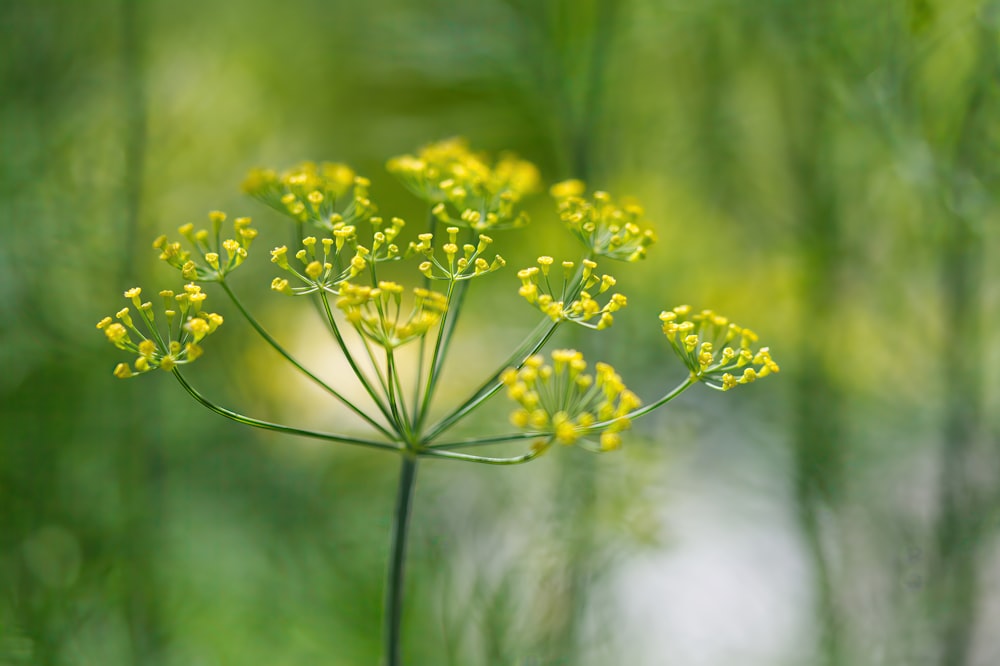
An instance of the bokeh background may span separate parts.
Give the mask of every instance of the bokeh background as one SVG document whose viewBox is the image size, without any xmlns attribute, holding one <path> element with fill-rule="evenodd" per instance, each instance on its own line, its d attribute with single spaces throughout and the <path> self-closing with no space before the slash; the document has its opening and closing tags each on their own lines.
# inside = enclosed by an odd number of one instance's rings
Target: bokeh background
<svg viewBox="0 0 1000 666">
<path fill-rule="evenodd" d="M 333 378 L 344 371 L 310 308 L 271 293 L 268 248 L 288 241 L 284 222 L 238 192 L 242 176 L 253 165 L 284 167 L 302 159 L 346 161 L 371 178 L 381 211 L 419 220 L 425 212 L 382 169 L 386 158 L 456 134 L 487 151 L 511 149 L 538 164 L 547 182 L 572 176 L 642 202 L 660 237 L 648 261 L 614 270 L 631 303 L 608 332 L 568 331 L 555 341 L 612 363 L 640 395 L 652 400 L 684 377 L 658 330 L 657 312 L 681 302 L 716 309 L 759 332 L 783 367 L 780 375 L 724 395 L 699 387 L 636 426 L 624 450 L 604 457 L 560 449 L 526 467 L 491 468 L 430 461 L 420 471 L 409 563 L 404 651 L 411 665 L 985 665 L 1000 663 L 1000 457 L 998 307 L 997 221 L 1000 214 L 1000 2 L 976 0 L 702 0 L 395 0 L 341 1 L 40 0 L 0 6 L 0 665 L 243 665 L 378 664 L 381 593 L 397 463 L 389 456 L 250 431 L 199 408 L 165 375 L 118 381 L 110 373 L 120 357 L 93 324 L 121 306 L 121 291 L 139 283 L 151 291 L 180 283 L 149 247 L 152 238 L 218 208 L 254 218 L 263 235 L 234 284 L 270 329 L 321 373 Z M 253 337 L 221 294 L 209 296 L 228 321 L 187 375 L 213 400 L 260 417 L 331 429 L 356 427 Z M 456 399 L 534 323 L 510 270 L 476 284 L 439 408 Z M 573 239 L 557 226 L 546 195 L 528 202 L 535 225 L 497 238 L 512 267 L 540 254 L 574 257 Z M 508 407 L 499 399 L 478 426 L 500 430 Z"/>
</svg>

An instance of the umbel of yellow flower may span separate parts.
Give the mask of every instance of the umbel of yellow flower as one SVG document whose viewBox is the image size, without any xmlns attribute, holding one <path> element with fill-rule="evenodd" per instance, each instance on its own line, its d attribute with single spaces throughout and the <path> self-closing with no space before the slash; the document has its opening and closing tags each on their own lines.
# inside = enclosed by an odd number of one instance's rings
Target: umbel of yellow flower
<svg viewBox="0 0 1000 666">
<path fill-rule="evenodd" d="M 470 151 L 465 140 L 455 138 L 428 145 L 414 155 L 399 156 L 388 160 L 387 167 L 413 194 L 433 205 L 432 211 L 438 220 L 448 225 L 466 227 L 478 232 L 496 229 L 520 227 L 528 223 L 527 214 L 514 209 L 523 197 L 537 189 L 540 175 L 534 165 L 511 154 L 503 154 L 493 165 L 483 156 Z"/>
<path fill-rule="evenodd" d="M 725 391 L 780 371 L 780 367 L 772 358 L 768 347 L 753 348 L 759 337 L 750 329 L 741 327 L 710 310 L 694 311 L 687 305 L 681 305 L 660 314 L 663 332 L 677 355 L 689 369 L 693 377 L 713 388 Z"/>
<path fill-rule="evenodd" d="M 226 214 L 220 211 L 214 211 L 209 214 L 211 229 L 195 229 L 191 223 L 179 227 L 178 231 L 187 241 L 195 254 L 183 249 L 180 242 L 170 242 L 164 234 L 153 241 L 153 248 L 160 251 L 160 259 L 179 270 L 185 279 L 193 281 L 219 281 L 242 264 L 247 257 L 252 242 L 257 236 L 257 230 L 250 227 L 251 221 L 250 217 L 238 217 L 233 222 L 234 236 L 221 241 L 221 227 L 226 218 Z"/>
<path fill-rule="evenodd" d="M 518 292 L 525 300 L 556 322 L 570 321 L 592 329 L 602 330 L 613 324 L 613 313 L 626 306 L 627 300 L 623 294 L 614 293 L 602 306 L 594 296 L 603 294 L 616 284 L 615 278 L 606 274 L 599 276 L 594 272 L 598 264 L 585 258 L 578 269 L 573 261 L 563 261 L 558 271 L 562 276 L 559 291 L 554 288 L 555 277 L 551 275 L 555 260 L 549 256 L 540 256 L 535 266 L 522 269 L 517 275 L 522 284 Z"/>
<path fill-rule="evenodd" d="M 326 162 L 319 164 L 306 161 L 281 174 L 269 169 L 256 169 L 250 172 L 243 185 L 244 191 L 281 213 L 299 222 L 308 223 L 323 229 L 332 230 L 340 223 L 353 224 L 368 218 L 376 212 L 376 208 L 369 198 L 370 180 L 356 175 L 347 165 Z"/>
<path fill-rule="evenodd" d="M 348 321 L 365 337 L 387 349 L 393 349 L 423 336 L 440 321 L 448 305 L 445 295 L 427 289 L 415 288 L 413 305 L 408 316 L 402 315 L 402 295 L 405 288 L 394 282 L 380 281 L 377 287 L 373 287 L 345 282 L 340 285 L 340 295 L 335 305 L 343 311 Z"/>
<path fill-rule="evenodd" d="M 584 443 L 588 437 L 599 436 L 599 450 L 613 450 L 621 445 L 620 432 L 630 427 L 629 414 L 642 404 L 636 395 L 627 389 L 612 367 L 603 363 L 596 363 L 594 376 L 586 373 L 587 365 L 581 353 L 574 350 L 554 350 L 551 355 L 552 364 L 548 365 L 541 356 L 530 356 L 520 369 L 509 368 L 500 377 L 507 388 L 507 396 L 521 406 L 511 416 L 512 423 L 522 429 L 550 435 L 556 441 L 565 445 Z"/>
<path fill-rule="evenodd" d="M 118 348 L 136 355 L 133 364 L 119 363 L 114 370 L 114 375 L 120 378 L 127 378 L 158 368 L 169 371 L 180 365 L 192 362 L 202 355 L 201 341 L 216 331 L 224 321 L 220 315 L 203 311 L 201 306 L 207 297 L 199 285 L 192 283 L 186 285 L 181 293 L 166 290 L 159 293 L 165 304 L 163 311 L 166 335 L 156 326 L 152 303 L 141 301 L 141 288 L 137 287 L 127 290 L 123 295 L 132 303 L 142 321 L 145 332 L 136 327 L 129 306 L 116 313 L 115 320 L 109 316 L 98 322 L 97 328 L 103 330 L 108 340 Z"/>
<path fill-rule="evenodd" d="M 640 226 L 644 216 L 644 210 L 636 204 L 616 205 L 607 192 L 594 192 L 590 202 L 583 197 L 585 186 L 580 180 L 568 180 L 555 185 L 549 190 L 558 203 L 559 217 L 571 232 L 576 236 L 596 255 L 627 261 L 636 261 L 645 257 L 647 247 L 656 241 L 653 230 Z"/>
<path fill-rule="evenodd" d="M 449 240 L 439 248 L 444 260 L 436 253 L 434 243 L 434 233 L 421 233 L 416 242 L 411 241 L 405 255 L 409 257 L 419 254 L 426 258 L 417 268 L 427 278 L 433 280 L 462 281 L 481 276 L 503 268 L 506 264 L 501 255 L 494 255 L 493 261 L 489 261 L 482 256 L 487 248 L 494 241 L 489 236 L 478 234 L 478 244 L 465 243 L 460 247 L 458 243 L 458 235 L 461 230 L 457 227 L 447 227 L 446 232 Z"/>
</svg>

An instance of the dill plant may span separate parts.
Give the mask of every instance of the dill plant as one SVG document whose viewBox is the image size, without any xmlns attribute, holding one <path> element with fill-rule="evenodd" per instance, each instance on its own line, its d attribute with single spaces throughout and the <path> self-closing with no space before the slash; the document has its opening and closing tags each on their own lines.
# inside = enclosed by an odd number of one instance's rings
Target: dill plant
<svg viewBox="0 0 1000 666">
<path fill-rule="evenodd" d="M 473 280 L 506 268 L 504 259 L 493 252 L 493 233 L 522 228 L 530 221 L 518 204 L 540 186 L 535 166 L 508 153 L 494 162 L 468 148 L 466 142 L 454 138 L 387 161 L 387 169 L 428 206 L 427 226 L 404 244 L 404 220 L 380 217 L 370 197 L 370 182 L 343 164 L 306 162 L 281 174 L 269 169 L 252 170 L 243 186 L 248 194 L 292 220 L 300 240 L 299 247 L 277 246 L 269 254 L 279 274 L 269 285 L 276 294 L 313 300 L 353 374 L 375 407 L 365 410 L 298 361 L 259 323 L 231 288 L 227 277 L 244 263 L 258 232 L 244 216 L 227 226 L 224 212 L 210 212 L 208 228 L 179 227 L 183 242 L 162 236 L 152 243 L 162 260 L 179 271 L 185 284 L 177 290 L 158 291 L 163 306 L 157 309 L 138 286 L 124 292 L 129 305 L 96 324 L 113 344 L 134 357 L 131 363 L 118 363 L 113 375 L 127 379 L 159 369 L 169 372 L 194 399 L 214 412 L 247 426 L 392 452 L 401 463 L 391 538 L 384 613 L 384 660 L 390 666 L 399 665 L 403 577 L 408 524 L 419 460 L 427 458 L 493 465 L 526 464 L 557 445 L 576 446 L 598 453 L 617 449 L 634 420 L 664 405 L 697 382 L 724 391 L 780 371 L 767 347 L 756 347 L 757 335 L 711 311 L 680 305 L 658 315 L 668 344 L 689 370 L 688 378 L 645 406 L 609 364 L 596 362 L 592 372 L 580 351 L 556 348 L 547 357 L 539 353 L 560 325 L 575 324 L 602 332 L 612 326 L 615 313 L 628 304 L 624 295 L 614 292 L 615 277 L 598 270 L 598 259 L 634 262 L 643 259 L 655 239 L 638 204 L 619 204 L 605 191 L 587 195 L 584 183 L 572 179 L 550 187 L 557 217 L 581 243 L 580 257 L 559 261 L 542 253 L 535 265 L 516 270 L 520 296 L 541 315 L 537 326 L 466 399 L 433 422 L 428 416 L 462 307 Z M 181 368 L 203 356 L 202 343 L 223 325 L 223 317 L 206 309 L 205 283 L 215 283 L 249 325 L 288 362 L 363 420 L 371 432 L 367 437 L 321 432 L 256 419 L 219 405 L 202 395 L 184 376 Z M 510 420 L 517 431 L 451 440 L 446 433 L 502 390 L 515 405 Z M 400 346 L 418 344 L 414 382 L 404 386 L 396 353 Z M 380 266 L 392 262 L 410 262 L 414 284 L 409 286 L 380 278 Z M 478 446 L 520 442 L 525 447 L 517 456 L 493 457 L 468 452 Z M 347 336 L 356 336 L 362 344 L 349 346 Z"/>
</svg>

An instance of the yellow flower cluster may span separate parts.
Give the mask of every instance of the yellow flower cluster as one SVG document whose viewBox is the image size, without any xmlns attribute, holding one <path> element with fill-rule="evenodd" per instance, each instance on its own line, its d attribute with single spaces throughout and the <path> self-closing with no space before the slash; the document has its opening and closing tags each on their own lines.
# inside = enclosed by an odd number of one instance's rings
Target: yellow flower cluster
<svg viewBox="0 0 1000 666">
<path fill-rule="evenodd" d="M 410 243 L 406 255 L 411 256 L 418 254 L 422 255 L 427 259 L 419 264 L 418 268 L 428 279 L 455 281 L 466 280 L 489 273 L 504 267 L 506 263 L 500 255 L 495 255 L 491 263 L 481 256 L 493 241 L 490 237 L 480 234 L 476 245 L 468 243 L 459 246 L 458 241 L 459 227 L 449 227 L 445 230 L 448 235 L 448 242 L 439 247 L 444 256 L 443 261 L 436 256 L 433 242 L 435 237 L 431 232 L 418 235 L 418 241 Z"/>
<path fill-rule="evenodd" d="M 296 252 L 295 257 L 302 265 L 301 271 L 289 264 L 287 246 L 280 246 L 271 251 L 272 262 L 291 274 L 306 286 L 292 287 L 287 279 L 278 277 L 273 280 L 271 286 L 273 290 L 288 294 L 301 295 L 323 290 L 337 294 L 337 286 L 345 281 L 355 277 L 371 263 L 395 260 L 400 257 L 399 247 L 393 242 L 405 224 L 401 218 L 394 218 L 386 225 L 381 217 L 373 217 L 368 220 L 374 229 L 370 248 L 358 242 L 356 226 L 340 222 L 336 223 L 331 231 L 333 237 L 320 239 L 310 236 L 302 240 L 303 247 Z"/>
<path fill-rule="evenodd" d="M 520 227 L 529 222 L 526 213 L 514 210 L 521 199 L 538 188 L 539 174 L 535 166 L 510 154 L 502 155 L 495 164 L 490 164 L 487 158 L 471 151 L 464 140 L 455 138 L 425 146 L 415 155 L 398 156 L 388 161 L 387 168 L 415 195 L 434 205 L 432 212 L 443 224 L 467 227 L 478 232 L 496 229 Z"/>
<path fill-rule="evenodd" d="M 639 398 L 625 387 L 621 379 L 610 365 L 597 362 L 594 375 L 585 374 L 587 365 L 581 353 L 574 350 L 554 350 L 551 355 L 553 365 L 547 365 L 541 356 L 530 356 L 520 369 L 509 368 L 500 377 L 507 388 L 507 395 L 521 406 L 511 416 L 512 423 L 520 428 L 547 434 L 560 444 L 571 445 L 599 432 L 600 450 L 611 450 L 621 447 L 620 432 L 630 427 L 629 413 L 641 406 Z"/>
<path fill-rule="evenodd" d="M 750 329 L 741 327 L 710 310 L 695 312 L 687 305 L 681 305 L 660 314 L 662 329 L 675 352 L 690 370 L 693 377 L 716 389 L 727 390 L 779 371 L 779 366 L 772 358 L 768 347 L 753 348 L 759 337 Z"/>
<path fill-rule="evenodd" d="M 316 163 L 306 161 L 280 174 L 270 169 L 255 169 L 250 172 L 243 184 L 244 191 L 276 210 L 300 222 L 312 224 L 320 228 L 332 231 L 338 223 L 351 224 L 366 219 L 375 213 L 376 208 L 369 198 L 370 180 L 359 176 L 348 166 L 336 163 Z"/>
<path fill-rule="evenodd" d="M 220 211 L 214 211 L 208 214 L 212 229 L 195 229 L 191 223 L 179 227 L 178 232 L 188 241 L 195 253 L 183 249 L 180 242 L 170 242 L 164 234 L 153 241 L 153 248 L 160 251 L 160 259 L 181 271 L 183 277 L 188 280 L 197 281 L 219 281 L 242 264 L 248 255 L 248 251 L 252 242 L 257 235 L 257 230 L 250 227 L 251 221 L 249 217 L 237 217 L 233 223 L 234 237 L 221 240 L 221 227 L 226 218 L 226 214 Z"/>
<path fill-rule="evenodd" d="M 155 326 L 152 303 L 141 301 L 141 290 L 138 286 L 125 292 L 124 296 L 131 301 L 143 322 L 149 336 L 140 331 L 135 325 L 130 308 L 126 307 L 115 314 L 115 320 L 109 316 L 98 322 L 97 328 L 103 331 L 110 342 L 120 349 L 138 355 L 132 366 L 125 363 L 118 363 L 113 374 L 120 378 L 126 378 L 158 368 L 168 371 L 179 365 L 192 362 L 202 355 L 201 340 L 214 332 L 223 322 L 221 315 L 201 311 L 206 295 L 199 286 L 191 283 L 184 286 L 183 292 L 177 294 L 169 290 L 161 291 L 160 295 L 165 301 L 166 336 Z"/>
<path fill-rule="evenodd" d="M 408 317 L 402 316 L 402 296 L 405 288 L 394 282 L 380 281 L 377 287 L 341 282 L 336 306 L 343 311 L 348 321 L 363 335 L 386 349 L 393 349 L 424 335 L 440 321 L 448 306 L 448 302 L 445 296 L 437 292 L 421 288 L 413 289 L 414 301 Z"/>
<path fill-rule="evenodd" d="M 625 295 L 614 293 L 602 306 L 595 298 L 593 292 L 596 287 L 596 295 L 601 295 L 615 285 L 616 281 L 612 276 L 605 274 L 598 277 L 594 272 L 597 264 L 590 260 L 583 260 L 578 277 L 575 262 L 565 261 L 561 263 L 562 281 L 558 297 L 549 278 L 555 260 L 549 256 L 540 256 L 537 261 L 537 265 L 520 270 L 517 275 L 522 284 L 518 294 L 554 321 L 570 321 L 592 329 L 602 330 L 613 324 L 613 314 L 627 304 Z"/>
<path fill-rule="evenodd" d="M 560 219 L 594 254 L 620 260 L 636 261 L 645 257 L 647 249 L 657 239 L 651 229 L 644 229 L 639 225 L 645 215 L 643 209 L 635 204 L 616 205 L 608 193 L 599 191 L 593 193 L 591 202 L 584 198 L 585 184 L 578 180 L 569 180 L 554 185 L 550 191 L 557 202 Z"/>
</svg>

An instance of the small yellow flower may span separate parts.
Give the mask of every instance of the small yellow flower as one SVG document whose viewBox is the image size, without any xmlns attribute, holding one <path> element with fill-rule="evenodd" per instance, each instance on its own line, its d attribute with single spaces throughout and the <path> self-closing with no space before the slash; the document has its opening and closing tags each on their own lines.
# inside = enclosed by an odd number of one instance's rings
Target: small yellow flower
<svg viewBox="0 0 1000 666">
<path fill-rule="evenodd" d="M 556 200 L 560 219 L 594 254 L 620 260 L 635 261 L 645 257 L 647 249 L 657 238 L 651 229 L 642 227 L 644 212 L 640 206 L 633 204 L 617 205 L 606 192 L 594 192 L 590 201 L 583 198 L 585 188 L 583 182 L 572 180 L 555 185 L 551 191 Z"/>
<path fill-rule="evenodd" d="M 603 305 L 593 296 L 603 294 L 617 282 L 609 275 L 598 276 L 593 270 L 598 266 L 595 262 L 587 260 L 581 263 L 579 271 L 575 271 L 575 262 L 562 262 L 563 276 L 561 285 L 557 288 L 550 279 L 550 272 L 555 260 L 548 256 L 540 256 L 537 265 L 518 271 L 517 276 L 521 283 L 518 293 L 528 302 L 554 321 L 570 321 L 595 330 L 604 330 L 613 323 L 613 313 L 626 306 L 627 300 L 623 294 L 611 294 Z"/>
<path fill-rule="evenodd" d="M 350 224 L 370 218 L 377 211 L 369 198 L 370 182 L 365 178 L 357 176 L 351 168 L 343 164 L 326 162 L 319 164 L 306 161 L 280 174 L 270 169 L 253 169 L 244 181 L 244 191 L 281 213 L 291 217 L 299 222 L 308 223 L 331 232 L 339 224 Z"/>
<path fill-rule="evenodd" d="M 166 236 L 162 235 L 154 241 L 153 247 L 160 251 L 160 259 L 179 270 L 185 279 L 196 281 L 221 281 L 228 274 L 240 266 L 247 257 L 252 240 L 256 237 L 257 231 L 249 227 L 251 220 L 246 217 L 236 218 L 233 226 L 236 237 L 218 241 L 222 222 L 227 218 L 224 212 L 212 211 L 209 215 L 212 233 L 205 229 L 195 230 L 193 224 L 182 225 L 178 230 L 195 251 L 184 250 L 179 242 L 169 242 Z M 227 258 L 225 262 L 220 261 L 223 249 Z"/>
<path fill-rule="evenodd" d="M 124 295 L 137 306 L 138 318 L 146 329 L 145 333 L 137 328 L 128 306 L 116 313 L 117 322 L 110 317 L 105 317 L 98 322 L 97 328 L 103 330 L 108 340 L 117 347 L 132 354 L 135 358 L 133 367 L 121 362 L 115 367 L 114 375 L 119 378 L 129 378 L 157 368 L 168 370 L 180 365 L 192 362 L 202 354 L 202 349 L 197 343 L 217 330 L 224 320 L 220 315 L 200 311 L 206 295 L 198 284 L 190 283 L 183 287 L 182 293 L 176 294 L 168 289 L 158 293 L 164 298 L 166 326 L 165 331 L 157 328 L 154 320 L 152 304 L 140 302 L 141 289 L 137 287 L 126 291 Z M 172 326 L 176 312 L 169 307 L 174 303 L 178 304 L 182 314 L 186 319 L 181 327 Z"/>
<path fill-rule="evenodd" d="M 778 364 L 772 358 L 768 347 L 762 347 L 754 351 L 751 347 L 759 340 L 755 332 L 732 323 L 727 319 L 710 310 L 694 311 L 689 305 L 681 305 L 660 314 L 663 333 L 680 359 L 685 363 L 693 377 L 713 388 L 725 391 L 780 371 Z M 733 373 L 741 369 L 739 376 Z"/>
<path fill-rule="evenodd" d="M 404 155 L 390 159 L 386 167 L 415 195 L 434 205 L 433 212 L 442 223 L 467 227 L 479 233 L 492 228 L 510 228 L 524 226 L 528 220 L 526 213 L 517 211 L 515 207 L 523 197 L 537 189 L 539 180 L 538 170 L 534 165 L 511 154 L 504 154 L 493 164 L 485 157 L 471 151 L 463 139 L 450 139 L 426 146 L 415 155 Z"/>
<path fill-rule="evenodd" d="M 334 304 L 344 312 L 347 319 L 362 335 L 387 349 L 392 349 L 422 337 L 439 323 L 448 306 L 447 298 L 443 294 L 423 288 L 413 288 L 413 302 L 408 315 L 403 315 L 403 287 L 393 282 L 380 282 L 377 288 L 343 281 L 340 285 L 340 295 Z"/>
<path fill-rule="evenodd" d="M 541 356 L 528 357 L 519 369 L 509 368 L 501 374 L 500 380 L 507 388 L 507 396 L 520 406 L 511 415 L 511 422 L 519 428 L 533 430 L 550 435 L 557 442 L 570 445 L 599 434 L 602 451 L 620 446 L 620 437 L 608 436 L 629 428 L 628 414 L 638 408 L 642 402 L 624 384 L 612 367 L 603 363 L 596 363 L 594 375 L 585 374 L 587 364 L 580 352 L 570 349 L 558 349 L 551 353 L 552 365 L 548 365 Z"/>
</svg>

